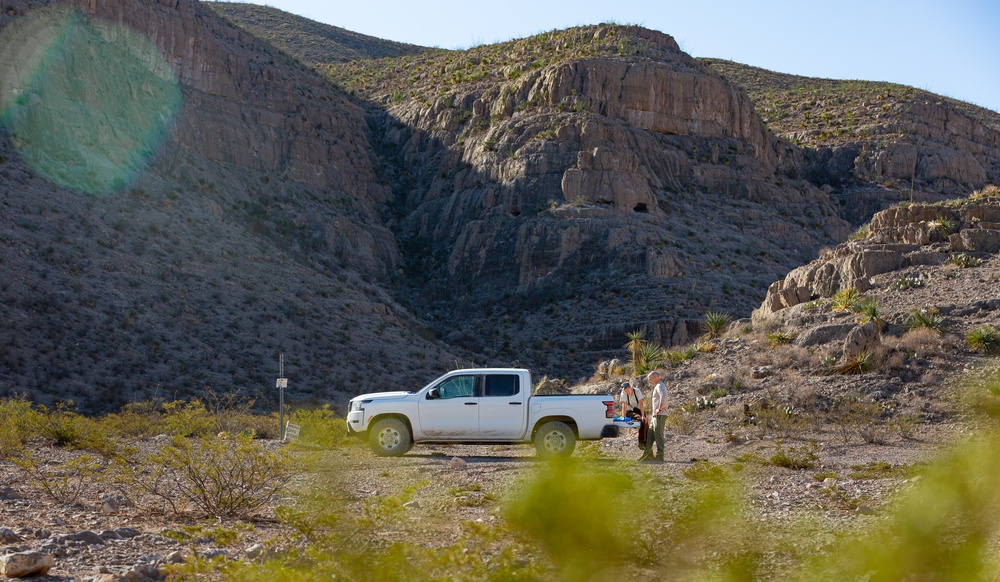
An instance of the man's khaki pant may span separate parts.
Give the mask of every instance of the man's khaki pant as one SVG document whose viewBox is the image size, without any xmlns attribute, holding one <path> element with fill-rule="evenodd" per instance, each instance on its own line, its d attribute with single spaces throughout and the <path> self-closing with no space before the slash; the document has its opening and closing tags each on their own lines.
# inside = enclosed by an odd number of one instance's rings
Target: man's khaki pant
<svg viewBox="0 0 1000 582">
<path fill-rule="evenodd" d="M 655 459 L 659 460 L 663 460 L 664 454 L 664 429 L 666 422 L 667 415 L 657 415 L 652 417 L 652 421 L 647 432 L 645 447 L 644 452 L 648 455 L 651 451 L 655 441 L 656 451 Z"/>
</svg>

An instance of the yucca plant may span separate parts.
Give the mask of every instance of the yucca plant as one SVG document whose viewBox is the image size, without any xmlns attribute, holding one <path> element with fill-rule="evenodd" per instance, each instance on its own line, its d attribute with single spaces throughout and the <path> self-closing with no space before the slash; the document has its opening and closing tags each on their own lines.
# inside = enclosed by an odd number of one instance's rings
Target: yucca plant
<svg viewBox="0 0 1000 582">
<path fill-rule="evenodd" d="M 880 333 L 883 330 L 886 324 L 882 310 L 878 303 L 877 299 L 872 296 L 855 304 L 852 308 L 852 312 L 860 314 L 859 322 L 862 323 L 872 322 Z"/>
<path fill-rule="evenodd" d="M 835 312 L 843 312 L 851 309 L 858 302 L 858 291 L 854 288 L 846 288 L 838 291 L 834 294 L 831 300 L 831 309 Z"/>
<path fill-rule="evenodd" d="M 985 352 L 989 354 L 995 354 L 1000 353 L 1000 333 L 994 328 L 990 326 L 984 326 L 971 330 L 966 336 L 966 345 L 972 349 Z"/>
<path fill-rule="evenodd" d="M 634 362 L 634 373 L 638 375 L 644 374 L 655 369 L 668 360 L 668 355 L 666 350 L 661 346 L 648 342 L 644 342 L 640 347 L 638 359 Z"/>
<path fill-rule="evenodd" d="M 727 313 L 711 311 L 704 314 L 704 321 L 703 325 L 707 333 L 707 337 L 710 339 L 716 338 L 726 331 L 726 329 L 731 321 L 731 315 Z"/>
<path fill-rule="evenodd" d="M 935 220 L 926 224 L 931 229 L 940 229 L 944 234 L 949 235 L 955 233 L 958 229 L 958 223 L 952 218 L 944 216 L 940 216 Z"/>
<path fill-rule="evenodd" d="M 864 374 L 870 371 L 874 368 L 874 363 L 875 357 L 873 352 L 867 350 L 863 350 L 850 357 L 842 364 L 838 370 L 841 374 L 850 375 L 857 375 Z"/>
<path fill-rule="evenodd" d="M 928 309 L 914 309 L 909 315 L 905 325 L 906 330 L 912 330 L 920 328 L 927 328 L 939 332 L 943 331 L 943 318 L 936 309 L 930 308 Z"/>
<path fill-rule="evenodd" d="M 647 343 L 644 341 L 645 331 L 640 329 L 638 329 L 625 334 L 629 341 L 624 346 L 629 353 L 634 370 L 640 362 L 640 358 L 642 347 Z"/>
</svg>

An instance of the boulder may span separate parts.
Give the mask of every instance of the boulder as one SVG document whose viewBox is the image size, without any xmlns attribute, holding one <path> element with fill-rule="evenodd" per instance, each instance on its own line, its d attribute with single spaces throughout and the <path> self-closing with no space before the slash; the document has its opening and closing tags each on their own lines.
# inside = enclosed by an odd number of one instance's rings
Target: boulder
<svg viewBox="0 0 1000 582">
<path fill-rule="evenodd" d="M 23 540 L 23 538 L 12 530 L 8 528 L 0 528 L 0 544 L 8 544 L 18 542 Z"/>
<path fill-rule="evenodd" d="M 795 344 L 804 347 L 826 344 L 830 342 L 844 339 L 855 326 L 852 322 L 847 324 L 834 324 L 822 325 L 811 328 L 801 333 L 794 341 Z"/>
<path fill-rule="evenodd" d="M 0 574 L 11 578 L 43 575 L 47 574 L 49 570 L 55 566 L 55 559 L 52 555 L 39 552 L 27 551 L 0 556 Z"/>
<path fill-rule="evenodd" d="M 844 342 L 843 352 L 846 357 L 852 357 L 857 355 L 862 352 L 873 352 L 881 344 L 880 333 L 876 325 L 871 321 L 854 327 L 848 334 Z"/>
<path fill-rule="evenodd" d="M 979 228 L 975 229 L 964 229 L 957 233 L 950 236 L 949 241 L 951 250 L 956 251 L 985 252 L 993 253 L 1000 252 L 1000 230 L 986 229 Z"/>
<path fill-rule="evenodd" d="M 89 530 L 70 535 L 65 538 L 69 540 L 78 541 L 93 545 L 100 544 L 104 544 L 104 539 L 98 534 Z"/>
<path fill-rule="evenodd" d="M 565 381 L 561 379 L 551 378 L 544 376 L 535 386 L 533 392 L 535 394 L 567 394 L 570 392 Z"/>
</svg>

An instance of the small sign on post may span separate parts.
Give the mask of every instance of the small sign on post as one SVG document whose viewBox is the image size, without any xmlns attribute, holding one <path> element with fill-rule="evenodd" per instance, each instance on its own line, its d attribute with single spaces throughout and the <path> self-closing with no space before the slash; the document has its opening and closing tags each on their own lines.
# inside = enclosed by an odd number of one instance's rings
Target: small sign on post
<svg viewBox="0 0 1000 582">
<path fill-rule="evenodd" d="M 282 389 L 287 388 L 287 378 L 278 378 L 276 381 L 276 388 Z"/>
<path fill-rule="evenodd" d="M 292 423 L 288 422 L 285 427 L 284 437 L 283 442 L 292 441 L 298 439 L 300 431 L 300 426 Z"/>
</svg>

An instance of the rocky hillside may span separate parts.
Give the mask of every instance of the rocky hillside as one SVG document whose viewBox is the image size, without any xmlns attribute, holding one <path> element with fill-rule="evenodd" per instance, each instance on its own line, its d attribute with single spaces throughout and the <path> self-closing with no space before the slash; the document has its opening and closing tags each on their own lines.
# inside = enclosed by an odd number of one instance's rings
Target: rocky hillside
<svg viewBox="0 0 1000 582">
<path fill-rule="evenodd" d="M 432 49 L 368 36 L 337 27 L 320 23 L 268 6 L 246 3 L 224 2 L 204 2 L 207 6 L 230 22 L 286 53 L 294 56 L 307 65 L 364 59 L 373 59 L 421 53 Z"/>
<path fill-rule="evenodd" d="M 264 9 L 216 4 L 226 19 L 194 0 L 169 3 L 81 0 L 53 7 L 42 1 L 12 0 L 0 18 L 7 61 L 18 64 L 0 77 L 4 97 L 0 146 L 2 318 L 10 331 L 0 349 L 2 390 L 44 400 L 72 398 L 90 410 L 107 409 L 134 398 L 167 397 L 239 388 L 269 399 L 279 353 L 286 353 L 294 399 L 335 399 L 346 393 L 415 386 L 458 363 L 518 364 L 573 380 L 592 374 L 594 362 L 620 350 L 627 331 L 644 327 L 649 339 L 669 345 L 691 342 L 707 309 L 745 316 L 764 299 L 767 285 L 847 237 L 854 215 L 844 210 L 849 190 L 814 175 L 822 149 L 803 149 L 773 133 L 746 92 L 683 52 L 669 35 L 637 27 L 588 26 L 462 51 L 423 51 L 356 38 Z M 973 161 L 947 175 L 957 185 L 991 179 L 992 133 L 947 122 L 967 138 Z"/>
<path fill-rule="evenodd" d="M 427 303 L 446 337 L 476 350 L 566 374 L 623 345 L 625 331 L 645 326 L 658 341 L 681 344 L 700 332 L 697 322 L 708 308 L 747 312 L 759 302 L 763 281 L 810 257 L 818 247 L 846 237 L 848 229 L 823 191 L 796 176 L 803 159 L 793 146 L 774 137 L 756 114 L 748 97 L 680 51 L 671 36 L 635 27 L 579 27 L 462 52 L 330 65 L 322 71 L 368 107 L 373 142 L 392 173 L 384 174 L 393 187 L 398 222 L 394 228 L 403 248 L 412 295 Z"/>
<path fill-rule="evenodd" d="M 79 2 L 76 8 L 46 13 L 38 4 L 13 0 L 0 18 L 4 40 L 45 28 L 58 30 L 66 55 L 93 52 L 125 25 L 151 40 L 172 68 L 183 102 L 140 174 L 125 188 L 98 195 L 55 186 L 38 166 L 25 163 L 48 151 L 44 135 L 22 129 L 3 136 L 0 167 L 2 238 L 0 246 L 0 316 L 7 330 L 0 352 L 0 384 L 4 394 L 26 392 L 37 399 L 71 398 L 87 410 L 104 410 L 137 397 L 181 397 L 209 388 L 257 393 L 274 383 L 278 354 L 286 353 L 292 399 L 306 399 L 380 388 L 391 382 L 390 364 L 430 376 L 463 356 L 433 339 L 416 318 L 387 293 L 383 284 L 403 263 L 393 233 L 381 224 L 391 193 L 376 175 L 363 112 L 312 72 L 194 2 Z M 77 97 L 92 119 L 112 119 L 117 125 L 101 132 L 84 124 L 64 134 L 85 161 L 106 150 L 136 120 L 112 106 L 135 88 L 94 84 Z M 76 79 L 107 79 L 123 60 L 108 58 L 65 61 L 40 68 L 45 82 L 26 91 L 71 94 Z M 69 180 L 100 167 L 66 165 Z M 6 126 L 17 127 L 19 113 L 7 109 Z"/>
<path fill-rule="evenodd" d="M 864 222 L 875 212 L 899 200 L 934 201 L 961 194 L 989 183 L 1000 183 L 1000 113 L 902 85 L 878 82 L 819 79 L 777 73 L 728 61 L 701 58 L 703 64 L 746 90 L 772 132 L 803 147 L 807 161 L 806 174 L 812 182 L 833 186 L 833 197 L 841 203 L 843 215 L 857 225 Z"/>
</svg>

